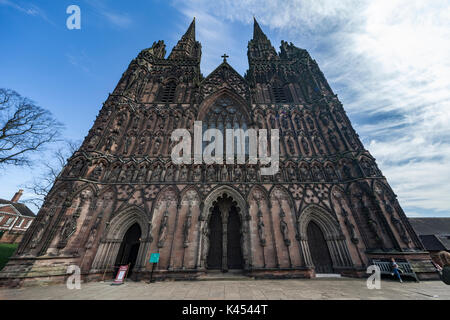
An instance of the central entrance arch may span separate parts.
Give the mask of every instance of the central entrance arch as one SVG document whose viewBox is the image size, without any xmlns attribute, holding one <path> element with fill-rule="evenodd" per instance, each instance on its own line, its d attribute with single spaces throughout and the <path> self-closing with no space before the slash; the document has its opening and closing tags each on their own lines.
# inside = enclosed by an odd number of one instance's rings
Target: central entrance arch
<svg viewBox="0 0 450 320">
<path fill-rule="evenodd" d="M 214 189 L 206 196 L 201 213 L 199 217 L 201 230 L 197 264 L 201 270 L 219 270 L 226 272 L 230 269 L 250 270 L 252 266 L 251 240 L 249 232 L 250 228 L 249 223 L 250 217 L 246 202 L 240 193 L 235 189 L 230 186 L 223 185 Z"/>
<path fill-rule="evenodd" d="M 207 259 L 207 269 L 220 269 L 225 272 L 231 269 L 243 269 L 244 265 L 241 244 L 241 220 L 239 216 L 235 201 L 230 197 L 225 194 L 218 198 L 214 205 L 208 222 L 209 228 L 209 249 Z"/>
</svg>

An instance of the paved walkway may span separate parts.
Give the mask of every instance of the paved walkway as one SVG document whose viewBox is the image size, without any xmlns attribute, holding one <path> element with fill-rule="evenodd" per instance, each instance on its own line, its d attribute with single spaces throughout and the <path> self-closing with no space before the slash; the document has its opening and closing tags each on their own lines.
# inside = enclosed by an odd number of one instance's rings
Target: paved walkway
<svg viewBox="0 0 450 320">
<path fill-rule="evenodd" d="M 269 300 L 286 299 L 359 299 L 382 300 L 401 299 L 414 300 L 418 299 L 435 300 L 443 299 L 450 300 L 450 286 L 446 285 L 442 281 L 405 282 L 401 284 L 390 280 L 382 280 L 380 289 L 367 290 L 366 279 L 334 278 L 287 280 L 258 280 L 236 281 L 170 281 L 148 284 L 144 282 L 128 282 L 119 286 L 111 286 L 109 282 L 100 282 L 81 284 L 81 289 L 70 290 L 64 285 L 56 285 L 15 289 L 0 289 L 0 299 L 62 299 L 66 300 L 79 299 L 104 299 L 108 300 L 139 299 L 168 300 L 173 299 L 211 300 L 226 299 Z"/>
</svg>

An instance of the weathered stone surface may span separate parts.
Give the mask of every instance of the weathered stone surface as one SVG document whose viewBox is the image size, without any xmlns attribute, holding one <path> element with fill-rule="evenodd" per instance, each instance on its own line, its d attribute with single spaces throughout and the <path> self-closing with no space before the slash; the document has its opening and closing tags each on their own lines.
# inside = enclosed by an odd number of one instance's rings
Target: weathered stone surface
<svg viewBox="0 0 450 320">
<path fill-rule="evenodd" d="M 420 256 L 423 261 L 429 259 L 400 206 L 395 195 L 370 154 L 362 144 L 336 95 L 332 91 L 317 64 L 305 50 L 283 41 L 279 55 L 255 21 L 255 33 L 248 46 L 249 70 L 243 78 L 225 60 L 211 75 L 204 78 L 200 71 L 201 44 L 195 40 L 194 21 L 166 60 L 164 42 L 155 42 L 151 48 L 144 50 L 132 61 L 113 92 L 106 101 L 80 149 L 74 153 L 56 181 L 35 221 L 24 237 L 15 256 L 0 274 L 0 284 L 12 285 L 37 279 L 64 279 L 64 269 L 73 264 L 80 266 L 83 278 L 87 280 L 110 278 L 118 264 L 131 264 L 131 278 L 148 278 L 152 267 L 149 262 L 150 253 L 161 253 L 154 275 L 159 278 L 194 278 L 210 269 L 211 255 L 220 255 L 219 268 L 225 271 L 236 266 L 257 277 L 312 277 L 319 272 L 361 276 L 372 258 L 386 257 L 401 253 L 401 258 Z M 218 165 L 192 164 L 174 165 L 169 157 L 173 146 L 170 137 L 175 128 L 184 128 L 193 133 L 194 121 L 202 121 L 205 128 L 230 124 L 246 129 L 280 129 L 280 171 L 273 176 L 261 176 L 259 164 L 228 164 Z M 214 211 L 219 216 L 217 225 L 211 224 Z M 212 240 L 217 232 L 221 233 L 217 243 Z"/>
</svg>

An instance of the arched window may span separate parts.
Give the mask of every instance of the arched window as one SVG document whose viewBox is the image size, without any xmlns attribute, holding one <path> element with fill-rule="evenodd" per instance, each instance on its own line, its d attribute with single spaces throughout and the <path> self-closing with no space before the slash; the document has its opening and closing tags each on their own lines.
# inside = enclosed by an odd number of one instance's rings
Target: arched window
<svg viewBox="0 0 450 320">
<path fill-rule="evenodd" d="M 234 154 L 236 154 L 236 147 L 240 148 L 245 142 L 244 151 L 247 155 L 249 151 L 249 147 L 248 143 L 249 139 L 246 133 L 248 129 L 246 118 L 234 101 L 226 97 L 224 97 L 215 101 L 215 102 L 209 109 L 202 123 L 203 134 L 207 129 L 219 129 L 222 134 L 223 140 L 223 154 L 226 155 L 226 144 L 229 143 L 226 139 L 226 129 L 233 129 L 235 136 L 233 146 Z M 211 143 L 203 141 L 203 150 Z M 238 131 L 238 129 L 242 129 L 242 131 Z M 216 144 L 216 151 L 218 146 Z"/>
<path fill-rule="evenodd" d="M 175 98 L 175 94 L 177 85 L 175 81 L 171 80 L 173 81 L 168 82 L 165 87 L 164 87 L 160 96 L 160 101 L 166 103 L 170 103 L 174 102 Z"/>
<path fill-rule="evenodd" d="M 275 103 L 285 103 L 292 102 L 292 98 L 290 94 L 289 89 L 287 86 L 283 85 L 281 81 L 277 79 L 273 80 L 275 81 L 272 81 L 271 87 L 274 100 Z"/>
<path fill-rule="evenodd" d="M 273 86 L 272 89 L 274 97 L 275 103 L 283 103 L 287 102 L 287 100 L 283 87 L 277 86 Z"/>
</svg>

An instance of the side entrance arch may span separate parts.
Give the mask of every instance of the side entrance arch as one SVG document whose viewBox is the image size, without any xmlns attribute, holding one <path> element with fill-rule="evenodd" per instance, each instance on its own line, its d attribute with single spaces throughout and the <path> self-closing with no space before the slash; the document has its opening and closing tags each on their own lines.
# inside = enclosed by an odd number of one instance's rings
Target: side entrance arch
<svg viewBox="0 0 450 320">
<path fill-rule="evenodd" d="M 140 245 L 141 235 L 141 229 L 138 223 L 134 223 L 126 232 L 118 252 L 115 264 L 115 266 L 125 265 L 129 265 L 129 270 L 127 276 L 131 276 L 132 273 L 137 260 Z"/>
<path fill-rule="evenodd" d="M 145 213 L 139 207 L 130 207 L 114 215 L 107 226 L 102 237 L 95 257 L 91 267 L 90 273 L 102 273 L 111 272 L 114 276 L 116 269 L 115 267 L 119 265 L 130 264 L 129 275 L 137 276 L 145 267 L 146 263 L 145 258 L 151 242 L 150 229 L 151 224 Z"/>
<path fill-rule="evenodd" d="M 348 250 L 345 237 L 340 228 L 339 223 L 335 217 L 328 211 L 316 205 L 310 205 L 302 211 L 299 217 L 298 223 L 301 248 L 304 254 L 305 263 L 307 266 L 314 267 L 315 273 L 338 273 L 342 270 L 354 266 Z"/>
<path fill-rule="evenodd" d="M 315 222 L 311 221 L 308 225 L 307 230 L 308 244 L 310 251 L 311 258 L 315 268 L 316 273 L 333 273 L 333 266 L 331 257 L 328 248 L 327 243 L 322 232 L 319 227 Z"/>
</svg>

